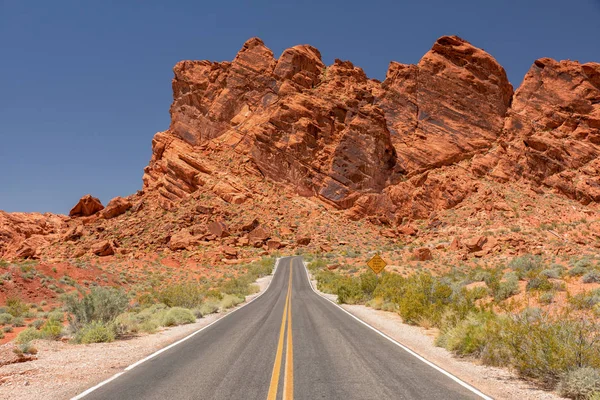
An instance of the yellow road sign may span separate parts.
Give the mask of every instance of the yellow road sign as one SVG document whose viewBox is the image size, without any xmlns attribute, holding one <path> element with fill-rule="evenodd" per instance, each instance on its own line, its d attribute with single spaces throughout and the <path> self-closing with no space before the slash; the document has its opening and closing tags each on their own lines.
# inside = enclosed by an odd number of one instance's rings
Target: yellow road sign
<svg viewBox="0 0 600 400">
<path fill-rule="evenodd" d="M 372 269 L 374 273 L 379 274 L 385 268 L 387 264 L 379 255 L 380 254 L 377 254 L 371 258 L 367 263 L 368 267 Z"/>
</svg>

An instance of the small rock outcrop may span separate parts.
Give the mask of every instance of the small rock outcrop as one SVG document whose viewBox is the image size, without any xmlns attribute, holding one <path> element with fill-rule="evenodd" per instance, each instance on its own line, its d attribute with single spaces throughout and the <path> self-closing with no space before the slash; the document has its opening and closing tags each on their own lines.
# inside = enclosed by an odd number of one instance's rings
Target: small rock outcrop
<svg viewBox="0 0 600 400">
<path fill-rule="evenodd" d="M 74 217 L 85 217 L 93 215 L 104 209 L 104 207 L 100 201 L 100 200 L 88 194 L 82 197 L 79 201 L 69 212 L 69 216 Z"/>
<path fill-rule="evenodd" d="M 112 199 L 102 211 L 101 214 L 103 218 L 108 219 L 114 218 L 125 213 L 127 211 L 132 208 L 133 204 L 127 199 L 121 197 L 117 197 Z"/>
</svg>

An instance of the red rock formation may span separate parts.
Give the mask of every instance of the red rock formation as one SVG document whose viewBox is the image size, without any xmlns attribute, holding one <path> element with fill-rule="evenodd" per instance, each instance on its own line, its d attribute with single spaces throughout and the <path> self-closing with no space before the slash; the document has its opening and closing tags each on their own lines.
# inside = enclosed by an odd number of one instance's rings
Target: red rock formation
<svg viewBox="0 0 600 400">
<path fill-rule="evenodd" d="M 24 256 L 30 257 L 36 255 L 42 247 L 46 244 L 45 241 L 35 240 L 30 240 L 26 246 L 24 246 L 24 242 L 32 238 L 53 235 L 57 235 L 65 228 L 67 217 L 52 214 L 26 213 L 7 213 L 0 210 L 0 257 L 5 258 L 9 258 L 15 256 L 18 251 Z M 25 250 L 25 247 L 30 247 L 32 251 Z"/>
<path fill-rule="evenodd" d="M 502 139 L 489 154 L 473 159 L 472 171 L 478 175 L 486 174 L 502 182 L 523 178 L 538 184 L 554 188 L 569 197 L 585 203 L 600 201 L 600 162 L 598 158 L 600 151 L 600 63 L 581 64 L 573 61 L 557 61 L 546 58 L 536 61 L 526 75 L 520 88 L 516 91 L 511 108 L 505 121 Z"/>
<path fill-rule="evenodd" d="M 292 184 L 300 195 L 317 197 L 360 218 L 366 215 L 381 214 L 385 221 L 397 221 L 404 217 L 426 217 L 431 210 L 454 207 L 477 188 L 474 182 L 462 172 L 443 178 L 428 176 L 426 172 L 456 163 L 492 149 L 502 136 L 505 117 L 510 106 L 512 89 L 501 66 L 488 54 L 457 37 L 441 37 L 417 65 L 410 66 L 392 62 L 383 83 L 367 78 L 363 71 L 349 62 L 337 60 L 329 67 L 324 66 L 319 51 L 308 45 L 296 46 L 283 52 L 277 60 L 260 39 L 249 39 L 232 62 L 184 61 L 175 66 L 173 84 L 174 101 L 171 110 L 172 121 L 169 130 L 157 134 L 153 141 L 153 157 L 144 174 L 144 189 L 157 189 L 166 208 L 202 187 L 211 189 L 227 202 L 235 203 L 244 201 L 247 192 L 224 176 L 214 173 L 219 168 L 203 160 L 202 152 L 218 143 L 250 156 L 248 171 Z"/>
<path fill-rule="evenodd" d="M 103 218 L 108 219 L 114 218 L 124 213 L 131 208 L 132 208 L 133 204 L 127 199 L 120 197 L 116 197 L 111 200 L 106 207 L 102 210 L 101 214 Z"/>
<path fill-rule="evenodd" d="M 101 204 L 100 200 L 88 194 L 82 197 L 77 204 L 73 207 L 69 213 L 69 216 L 74 217 L 85 217 L 93 215 L 102 210 L 105 207 Z"/>
</svg>

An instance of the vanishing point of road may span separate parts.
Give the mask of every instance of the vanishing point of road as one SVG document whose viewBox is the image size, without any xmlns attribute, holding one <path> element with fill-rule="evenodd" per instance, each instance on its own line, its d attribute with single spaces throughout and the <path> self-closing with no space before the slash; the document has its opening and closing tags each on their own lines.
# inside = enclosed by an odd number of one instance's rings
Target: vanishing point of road
<svg viewBox="0 0 600 400">
<path fill-rule="evenodd" d="M 193 399 L 246 400 L 336 399 L 351 400 L 386 399 L 481 399 L 482 397 L 416 357 L 360 322 L 312 290 L 301 257 L 289 257 L 281 259 L 270 286 L 262 295 L 246 306 L 226 316 L 190 338 L 135 367 L 85 396 L 86 400 L 100 399 L 157 400 Z"/>
</svg>

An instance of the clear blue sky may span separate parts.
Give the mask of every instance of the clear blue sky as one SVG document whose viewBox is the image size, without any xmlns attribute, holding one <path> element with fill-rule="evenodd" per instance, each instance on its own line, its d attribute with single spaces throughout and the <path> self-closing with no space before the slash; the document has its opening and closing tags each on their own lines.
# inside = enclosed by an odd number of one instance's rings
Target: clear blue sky
<svg viewBox="0 0 600 400">
<path fill-rule="evenodd" d="M 327 65 L 336 58 L 347 59 L 362 67 L 370 77 L 383 79 L 390 60 L 415 64 L 439 36 L 455 33 L 491 53 L 506 69 L 513 85 L 518 86 L 533 61 L 541 57 L 600 62 L 600 0 L 560 0 L 450 1 L 444 0 L 396 1 L 256 1 L 252 2 L 216 1 L 45 1 L 0 0 L 0 209 L 11 211 L 67 212 L 83 194 L 92 193 L 105 203 L 114 196 L 130 194 L 141 188 L 143 168 L 149 162 L 152 134 L 168 128 L 171 91 L 172 66 L 181 59 L 231 60 L 248 37 L 259 36 L 278 55 L 287 47 L 306 42 L 319 48 Z"/>
</svg>

